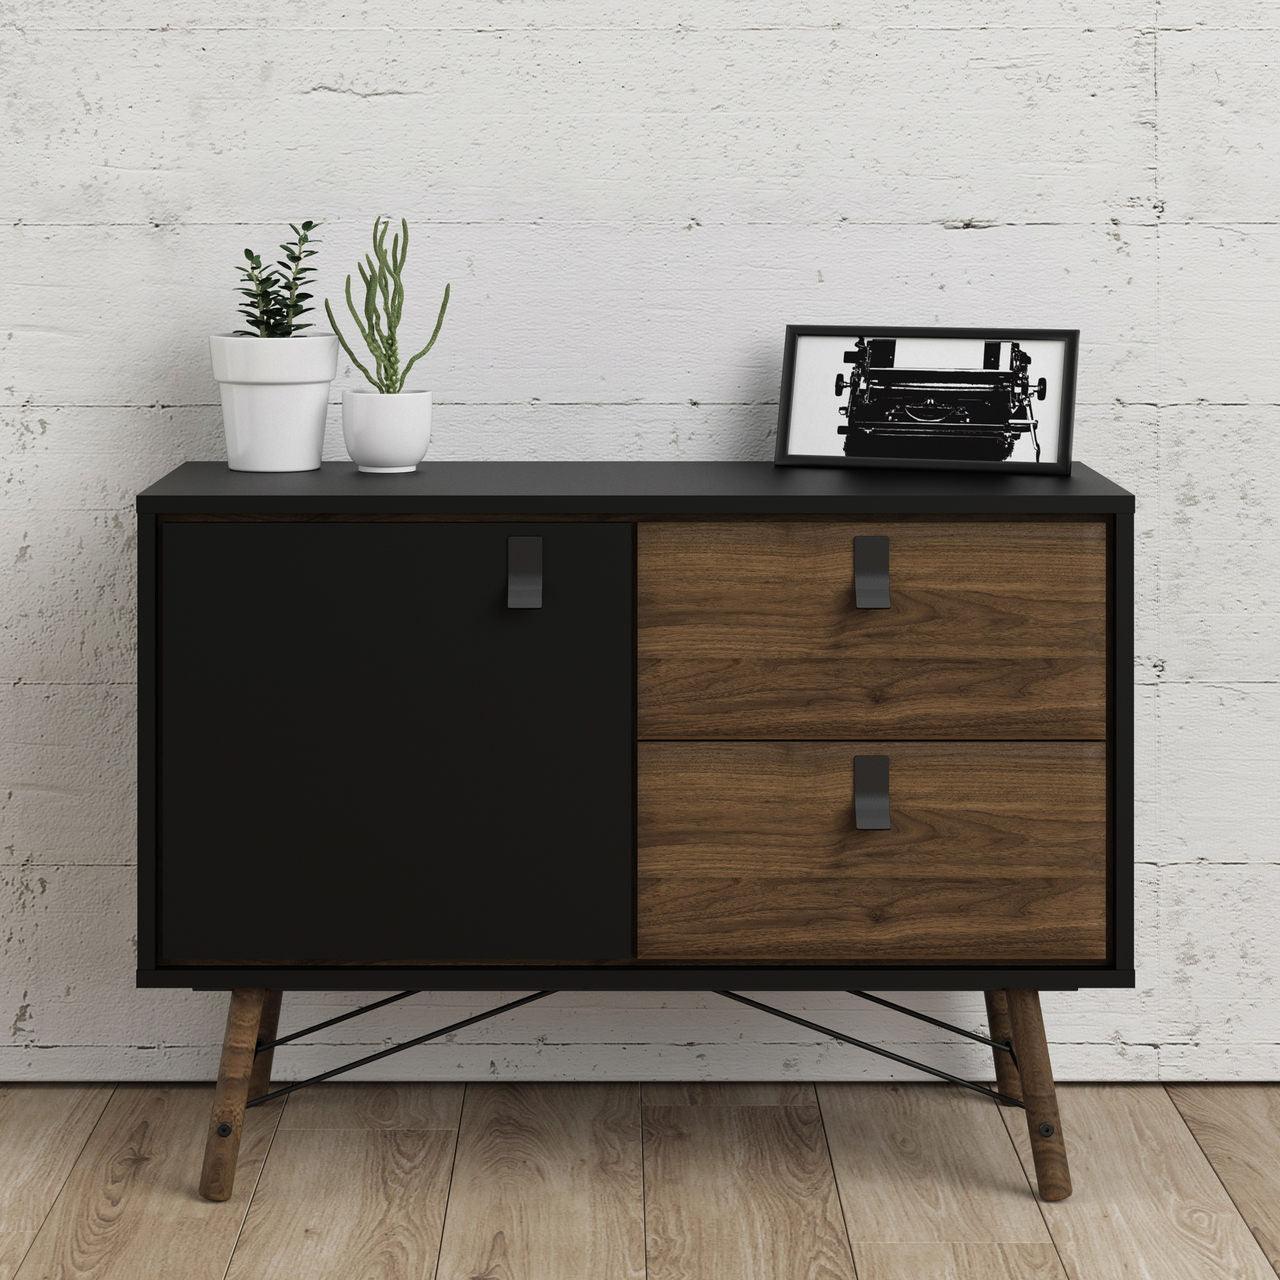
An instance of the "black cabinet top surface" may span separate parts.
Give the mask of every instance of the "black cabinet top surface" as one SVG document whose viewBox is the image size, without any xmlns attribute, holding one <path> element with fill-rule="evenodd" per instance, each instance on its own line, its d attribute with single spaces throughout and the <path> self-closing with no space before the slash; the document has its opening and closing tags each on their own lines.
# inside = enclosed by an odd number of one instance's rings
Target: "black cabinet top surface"
<svg viewBox="0 0 1280 1280">
<path fill-rule="evenodd" d="M 647 516 L 713 514 L 843 515 L 905 513 L 1035 514 L 1128 512 L 1134 510 L 1134 496 L 1084 464 L 1075 463 L 1070 476 L 868 469 L 776 467 L 770 462 L 703 461 L 483 462 L 424 462 L 417 472 L 405 475 L 365 475 L 349 462 L 325 462 L 319 470 L 299 473 L 234 473 L 222 462 L 186 462 L 137 496 L 137 510 L 149 514 L 543 514 L 603 514 Z"/>
</svg>

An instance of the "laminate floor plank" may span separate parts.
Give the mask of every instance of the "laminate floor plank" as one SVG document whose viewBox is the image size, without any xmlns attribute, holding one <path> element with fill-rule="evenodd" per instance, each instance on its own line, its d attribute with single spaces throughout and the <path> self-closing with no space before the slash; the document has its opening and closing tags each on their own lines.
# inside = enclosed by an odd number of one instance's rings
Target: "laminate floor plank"
<svg viewBox="0 0 1280 1280">
<path fill-rule="evenodd" d="M 452 1131 L 333 1128 L 278 1131 L 227 1274 L 229 1280 L 431 1280 L 437 1262 L 456 1138 Z"/>
<path fill-rule="evenodd" d="M 644 1107 L 645 1190 L 648 1280 L 853 1280 L 855 1276 L 818 1107 L 653 1105 Z"/>
<path fill-rule="evenodd" d="M 1172 1085 L 1165 1087 L 1177 1108 L 1276 1272 L 1280 1275 L 1280 1084 L 1255 1085 Z"/>
<path fill-rule="evenodd" d="M 349 1129 L 366 1130 L 456 1130 L 462 1106 L 464 1087 L 461 1083 L 328 1083 L 309 1087 L 291 1095 L 280 1122 L 280 1131 Z"/>
<path fill-rule="evenodd" d="M 647 1105 L 720 1105 L 743 1106 L 812 1106 L 818 1103 L 813 1083 L 701 1082 L 660 1082 L 642 1084 L 642 1104 Z"/>
<path fill-rule="evenodd" d="M 1262 1252 L 1165 1090 L 1159 1085 L 1060 1086 L 1058 1096 L 1075 1192 L 1068 1200 L 1040 1205 L 1070 1280 L 1276 1280 Z M 1029 1177 L 1035 1177 L 1023 1113 L 1009 1111 L 1003 1116 Z"/>
<path fill-rule="evenodd" d="M 641 1280 L 645 1273 L 639 1086 L 615 1084 L 487 1084 L 467 1087 L 436 1280 Z"/>
<path fill-rule="evenodd" d="M 61 1190 L 112 1093 L 112 1086 L 35 1085 L 0 1086 L 0 1280 L 12 1279 Z"/>
<path fill-rule="evenodd" d="M 18 1272 L 20 1280 L 222 1280 L 280 1114 L 280 1103 L 254 1108 L 247 1113 L 234 1194 L 225 1204 L 203 1201 L 197 1193 L 204 1138 L 213 1092 L 209 1087 L 122 1086 L 114 1092 Z"/>
<path fill-rule="evenodd" d="M 860 1271 L 862 1244 L 1050 1244 L 1050 1237 L 995 1104 L 955 1087 L 929 1084 L 871 1085 L 822 1084 L 818 1093 L 849 1236 Z"/>
<path fill-rule="evenodd" d="M 861 1244 L 855 1248 L 858 1280 L 1063 1280 L 1064 1272 L 1053 1244 L 1025 1244 Z"/>
</svg>

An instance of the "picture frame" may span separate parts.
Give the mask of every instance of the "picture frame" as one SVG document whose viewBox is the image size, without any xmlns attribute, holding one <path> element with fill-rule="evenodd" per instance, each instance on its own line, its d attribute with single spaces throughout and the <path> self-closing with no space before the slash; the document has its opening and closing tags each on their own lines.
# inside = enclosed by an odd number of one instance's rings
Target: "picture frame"
<svg viewBox="0 0 1280 1280">
<path fill-rule="evenodd" d="M 1011 474 L 1070 474 L 1079 330 L 1069 329 L 964 328 L 848 325 L 787 325 L 785 335 L 775 465 L 998 471 Z"/>
</svg>

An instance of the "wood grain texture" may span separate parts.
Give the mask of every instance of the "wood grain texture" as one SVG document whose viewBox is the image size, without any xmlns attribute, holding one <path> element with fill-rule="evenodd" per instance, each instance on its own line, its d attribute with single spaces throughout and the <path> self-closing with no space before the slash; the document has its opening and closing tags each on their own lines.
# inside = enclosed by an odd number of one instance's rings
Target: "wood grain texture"
<svg viewBox="0 0 1280 1280">
<path fill-rule="evenodd" d="M 270 990 L 265 991 L 256 1037 L 256 1044 L 264 1044 L 276 1038 L 277 1034 L 283 994 L 280 990 Z M 248 1096 L 251 1100 L 269 1091 L 275 1050 L 259 1051 L 255 1050 L 248 1088 Z"/>
<path fill-rule="evenodd" d="M 16 1280 L 140 1280 L 141 1276 L 187 1280 L 222 1280 L 281 1111 L 279 1102 L 249 1111 L 241 1146 L 240 1179 L 228 1203 L 214 1204 L 198 1198 L 193 1190 L 200 1157 L 200 1143 L 213 1090 L 196 1087 L 121 1086 L 113 1095 L 20 1270 Z"/>
<path fill-rule="evenodd" d="M 989 990 L 984 992 L 989 1038 L 1005 1045 L 1012 1045 L 1012 1034 L 1006 995 L 1003 990 Z M 1021 1099 L 1021 1085 L 1017 1065 L 1012 1053 L 993 1048 L 992 1053 L 998 1091 L 1009 1098 Z"/>
<path fill-rule="evenodd" d="M 1065 1203 L 1043 1203 L 1040 1207 L 1071 1280 L 1129 1280 L 1276 1280 L 1274 1272 L 1165 1091 L 1158 1085 L 1062 1086 L 1057 1101 L 1071 1136 L 1075 1194 Z M 1029 1177 L 1034 1173 L 1025 1123 L 1009 1109 L 999 1110 Z"/>
<path fill-rule="evenodd" d="M 1062 1125 L 1038 991 L 1011 988 L 1005 992 L 1025 1112 L 1025 1119 L 1033 1155 L 1039 1193 L 1042 1200 L 1059 1201 L 1071 1196 L 1072 1186 Z"/>
<path fill-rule="evenodd" d="M 818 1104 L 813 1084 L 805 1082 L 771 1083 L 746 1082 L 742 1083 L 705 1081 L 685 1083 L 646 1083 L 641 1086 L 642 1105 L 757 1106 L 812 1106 Z"/>
<path fill-rule="evenodd" d="M 648 523 L 638 529 L 637 607 L 638 725 L 641 739 L 839 739 L 859 737 L 946 739 L 1105 738 L 1106 526 L 1098 522 L 887 522 Z M 890 538 L 891 608 L 856 609 L 852 589 L 852 538 L 867 533 Z"/>
<path fill-rule="evenodd" d="M 57 1197 L 113 1092 L 111 1086 L 41 1086 L 18 1088 L 0 1085 L 0 1280 L 11 1280 Z"/>
<path fill-rule="evenodd" d="M 465 1086 L 460 1083 L 370 1083 L 328 1083 L 310 1087 L 290 1095 L 280 1123 L 280 1131 L 353 1129 L 370 1130 L 457 1130 Z"/>
<path fill-rule="evenodd" d="M 1048 1244 L 1049 1236 L 998 1112 L 988 1101 L 953 1087 L 929 1084 L 861 1086 L 823 1083 L 818 1093 L 849 1236 L 861 1274 L 861 1244 Z"/>
<path fill-rule="evenodd" d="M 1170 1085 L 1166 1090 L 1275 1270 L 1280 1274 L 1280 1085 Z"/>
<path fill-rule="evenodd" d="M 200 1184 L 200 1194 L 211 1201 L 224 1201 L 231 1197 L 235 1181 L 237 1160 L 250 1084 L 255 1067 L 255 1046 L 267 992 L 260 988 L 237 988 L 231 991 L 218 1076 L 209 1120 Z"/>
<path fill-rule="evenodd" d="M 736 1280 L 853 1280 L 854 1272 L 818 1107 L 645 1106 L 644 1111 L 645 1197 L 648 1250 L 648 1280 L 686 1280 L 691 1277 L 732 1277 Z"/>
<path fill-rule="evenodd" d="M 462 1115 L 437 1280 L 526 1280 L 642 1280 L 645 1264 L 639 1086 L 591 1084 L 493 1085 L 469 1089 Z"/>
<path fill-rule="evenodd" d="M 872 963 L 1096 963 L 1107 958 L 1105 750 L 1100 744 L 758 743 L 642 743 L 638 759 L 638 952 L 643 960 Z M 856 830 L 852 813 L 853 756 L 889 754 L 892 830 Z"/>
<path fill-rule="evenodd" d="M 228 1280 L 347 1280 L 357 1276 L 380 1280 L 422 1280 L 433 1275 L 439 1251 L 455 1143 L 453 1132 L 358 1129 L 315 1129 L 278 1132 L 228 1272 Z"/>
<path fill-rule="evenodd" d="M 1065 1280 L 1065 1274 L 1054 1246 L 1047 1244 L 933 1244 L 897 1245 L 859 1244 L 854 1249 L 859 1280 Z"/>
</svg>

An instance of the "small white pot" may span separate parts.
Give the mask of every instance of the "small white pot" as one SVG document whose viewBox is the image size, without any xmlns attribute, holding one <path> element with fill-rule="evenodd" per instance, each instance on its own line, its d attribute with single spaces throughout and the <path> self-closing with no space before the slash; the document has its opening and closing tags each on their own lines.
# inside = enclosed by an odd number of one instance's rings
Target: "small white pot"
<svg viewBox="0 0 1280 1280">
<path fill-rule="evenodd" d="M 316 470 L 320 465 L 330 385 L 337 372 L 338 341 L 332 333 L 278 338 L 230 335 L 211 335 L 210 345 L 214 376 L 220 387 L 229 466 L 233 471 L 290 472 Z"/>
<path fill-rule="evenodd" d="M 370 390 L 346 389 L 343 394 L 343 433 L 347 451 L 362 473 L 402 473 L 414 471 L 426 453 L 430 437 L 431 409 L 431 392 L 413 391 L 385 394 Z"/>
</svg>

